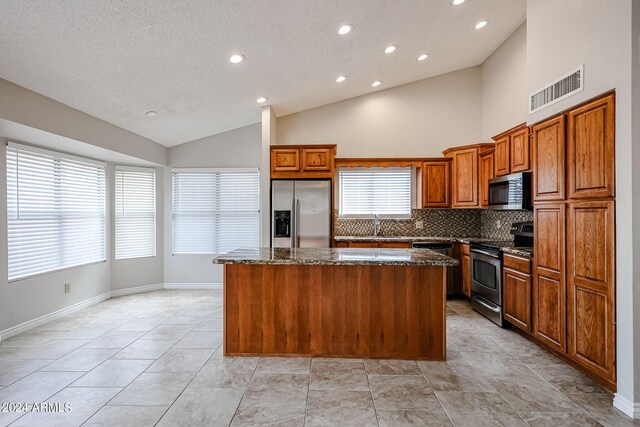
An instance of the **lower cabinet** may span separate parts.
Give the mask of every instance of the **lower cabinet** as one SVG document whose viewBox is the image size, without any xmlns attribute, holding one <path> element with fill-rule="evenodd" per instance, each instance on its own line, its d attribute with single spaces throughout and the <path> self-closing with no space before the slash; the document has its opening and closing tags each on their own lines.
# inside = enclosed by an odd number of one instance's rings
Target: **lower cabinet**
<svg viewBox="0 0 640 427">
<path fill-rule="evenodd" d="M 407 249 L 411 248 L 411 242 L 402 241 L 388 242 L 366 241 L 351 241 L 347 242 L 343 241 L 338 241 L 340 242 L 336 242 L 336 247 L 365 248 L 401 248 Z"/>
<path fill-rule="evenodd" d="M 461 268 L 462 292 L 465 297 L 470 298 L 471 294 L 471 268 L 470 253 L 470 249 L 468 244 L 461 244 L 460 246 L 461 260 L 460 258 Z"/>
<path fill-rule="evenodd" d="M 503 317 L 514 326 L 527 332 L 532 332 L 531 311 L 532 282 L 531 275 L 531 259 L 520 257 L 508 254 L 504 254 L 503 263 Z"/>
</svg>

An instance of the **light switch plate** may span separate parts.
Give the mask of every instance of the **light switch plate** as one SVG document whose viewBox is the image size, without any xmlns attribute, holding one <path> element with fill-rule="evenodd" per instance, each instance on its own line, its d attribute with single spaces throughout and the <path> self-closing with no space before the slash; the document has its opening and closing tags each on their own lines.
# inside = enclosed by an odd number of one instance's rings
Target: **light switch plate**
<svg viewBox="0 0 640 427">
<path fill-rule="evenodd" d="M 415 224 L 415 228 L 418 229 L 423 229 L 423 221 L 416 221 Z"/>
</svg>

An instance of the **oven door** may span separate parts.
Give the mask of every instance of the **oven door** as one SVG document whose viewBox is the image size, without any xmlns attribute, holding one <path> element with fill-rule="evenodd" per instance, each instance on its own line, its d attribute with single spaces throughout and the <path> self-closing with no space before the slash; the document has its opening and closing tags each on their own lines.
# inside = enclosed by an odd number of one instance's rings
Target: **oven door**
<svg viewBox="0 0 640 427">
<path fill-rule="evenodd" d="M 501 281 L 502 277 L 502 263 L 500 259 L 491 256 L 472 249 L 470 252 L 471 268 L 471 292 L 483 297 L 499 306 L 502 306 L 502 286 Z"/>
</svg>

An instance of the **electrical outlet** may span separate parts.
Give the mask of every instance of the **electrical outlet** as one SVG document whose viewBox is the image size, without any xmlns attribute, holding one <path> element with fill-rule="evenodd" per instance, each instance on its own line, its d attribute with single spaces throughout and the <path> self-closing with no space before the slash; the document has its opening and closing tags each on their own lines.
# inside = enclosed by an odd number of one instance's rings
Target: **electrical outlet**
<svg viewBox="0 0 640 427">
<path fill-rule="evenodd" d="M 499 229 L 501 229 L 501 220 L 497 220 L 496 223 L 496 227 Z"/>
<path fill-rule="evenodd" d="M 418 229 L 423 229 L 423 221 L 416 221 L 415 224 L 415 228 Z"/>
<path fill-rule="evenodd" d="M 71 285 L 70 283 L 66 283 L 65 282 L 64 287 L 65 294 L 67 294 L 71 292 Z"/>
</svg>

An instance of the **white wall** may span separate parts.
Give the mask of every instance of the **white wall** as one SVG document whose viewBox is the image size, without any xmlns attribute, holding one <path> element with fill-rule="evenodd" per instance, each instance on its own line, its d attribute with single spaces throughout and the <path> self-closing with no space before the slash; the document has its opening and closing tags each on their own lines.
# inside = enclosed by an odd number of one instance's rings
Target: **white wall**
<svg viewBox="0 0 640 427">
<path fill-rule="evenodd" d="M 638 142 L 632 145 L 632 55 L 637 58 L 637 49 L 632 53 L 632 0 L 563 0 L 539 0 L 527 2 L 527 61 L 528 91 L 532 92 L 576 67 L 584 63 L 584 91 L 529 116 L 528 123 L 534 123 L 611 89 L 616 89 L 616 213 L 617 231 L 616 235 L 617 255 L 617 372 L 618 392 L 614 403 L 620 408 L 632 402 L 640 402 L 640 306 L 637 302 L 640 289 L 640 253 L 638 246 L 640 235 L 640 220 L 637 213 L 640 200 L 640 179 L 637 164 L 632 161 L 640 156 Z"/>
<path fill-rule="evenodd" d="M 201 284 L 222 283 L 222 266 L 210 263 L 214 255 L 172 255 L 171 192 L 171 168 L 179 168 L 196 167 L 200 168 L 261 167 L 261 124 L 256 124 L 172 147 L 169 151 L 169 168 L 165 168 L 164 179 L 164 213 L 165 245 L 164 282 L 171 284 Z"/>
<path fill-rule="evenodd" d="M 477 143 L 480 133 L 480 67 L 474 67 L 377 92 L 325 106 L 278 118 L 277 144 L 338 144 L 338 157 L 439 157 L 447 147 Z"/>
<path fill-rule="evenodd" d="M 481 141 L 491 141 L 491 137 L 528 120 L 527 95 L 527 36 L 525 23 L 518 29 L 500 46 L 489 56 L 481 66 Z"/>
</svg>

